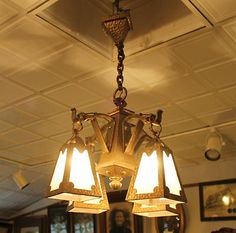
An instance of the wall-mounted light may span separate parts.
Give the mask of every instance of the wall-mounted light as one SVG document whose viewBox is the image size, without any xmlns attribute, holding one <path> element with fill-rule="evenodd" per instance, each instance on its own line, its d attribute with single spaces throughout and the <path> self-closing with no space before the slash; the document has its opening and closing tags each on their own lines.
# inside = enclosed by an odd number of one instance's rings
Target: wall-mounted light
<svg viewBox="0 0 236 233">
<path fill-rule="evenodd" d="M 13 179 L 19 188 L 22 190 L 25 188 L 30 184 L 27 180 L 23 175 L 21 170 L 19 170 L 15 172 L 12 176 Z"/>
<path fill-rule="evenodd" d="M 222 136 L 217 132 L 213 129 L 209 134 L 207 138 L 207 143 L 205 151 L 205 158 L 210 161 L 215 161 L 219 160 L 221 156 L 221 152 L 223 143 Z"/>
</svg>

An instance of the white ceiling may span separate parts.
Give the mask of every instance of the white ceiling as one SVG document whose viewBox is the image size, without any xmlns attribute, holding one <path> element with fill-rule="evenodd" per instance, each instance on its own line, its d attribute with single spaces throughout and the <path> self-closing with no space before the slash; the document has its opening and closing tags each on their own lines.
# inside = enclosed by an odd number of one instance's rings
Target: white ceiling
<svg viewBox="0 0 236 233">
<path fill-rule="evenodd" d="M 101 18 L 110 13 L 111 0 L 20 0 L 0 0 L 0 217 L 8 218 L 43 197 L 58 150 L 63 142 L 70 136 L 71 125 L 70 120 L 70 107 L 77 107 L 79 111 L 91 111 L 108 112 L 113 108 L 112 93 L 115 87 L 116 65 L 113 61 L 113 48 L 110 40 L 104 36 L 100 26 Z M 208 130 L 191 131 L 213 125 L 222 135 L 225 142 L 221 161 L 231 160 L 236 164 L 236 93 L 236 0 L 153 0 L 124 0 L 124 4 L 131 9 L 134 29 L 129 35 L 125 44 L 125 50 L 127 55 L 125 70 L 125 85 L 129 90 L 128 107 L 134 111 L 153 112 L 160 108 L 164 110 L 163 123 L 163 140 L 175 151 L 177 163 L 181 167 L 207 163 L 203 155 Z M 18 189 L 11 176 L 18 168 L 22 169 L 23 175 L 30 181 L 30 185 L 22 191 Z M 179 134 L 185 131 L 189 133 Z"/>
</svg>

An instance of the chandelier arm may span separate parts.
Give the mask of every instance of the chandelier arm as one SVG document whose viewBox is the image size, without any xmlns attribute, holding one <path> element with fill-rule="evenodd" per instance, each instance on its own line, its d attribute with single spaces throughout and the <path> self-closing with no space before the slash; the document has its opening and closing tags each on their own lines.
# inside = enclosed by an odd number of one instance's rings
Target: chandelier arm
<svg viewBox="0 0 236 233">
<path fill-rule="evenodd" d="M 102 153 L 109 153 L 109 150 L 108 149 L 105 141 L 100 128 L 96 118 L 93 118 L 91 121 L 91 123 L 93 127 L 95 133 L 100 146 L 102 151 L 104 152 Z"/>
<path fill-rule="evenodd" d="M 132 135 L 125 150 L 125 153 L 129 154 L 133 154 L 134 152 L 134 150 L 140 135 L 142 131 L 144 125 L 143 121 L 139 120 L 138 123 L 137 123 L 133 133 L 132 134 Z"/>
</svg>

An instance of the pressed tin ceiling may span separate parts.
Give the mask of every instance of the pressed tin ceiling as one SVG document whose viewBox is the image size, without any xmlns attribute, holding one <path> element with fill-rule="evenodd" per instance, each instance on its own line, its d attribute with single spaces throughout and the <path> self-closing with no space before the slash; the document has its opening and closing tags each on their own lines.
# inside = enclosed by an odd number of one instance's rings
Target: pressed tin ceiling
<svg viewBox="0 0 236 233">
<path fill-rule="evenodd" d="M 76 107 L 81 111 L 92 111 L 107 112 L 113 107 L 112 94 L 115 87 L 116 68 L 112 61 L 114 57 L 112 45 L 101 29 L 100 20 L 111 11 L 111 0 L 51 0 L 47 1 L 33 0 L 1 0 L 0 5 L 0 218 L 8 218 L 24 212 L 26 207 L 42 199 L 47 185 L 54 161 L 61 144 L 70 136 L 71 129 L 70 120 L 70 107 Z M 208 130 L 195 130 L 214 125 L 222 135 L 226 144 L 223 148 L 221 163 L 229 160 L 235 163 L 236 141 L 236 92 L 236 5 L 234 0 L 191 0 L 155 0 L 123 0 L 121 4 L 131 8 L 134 30 L 129 34 L 125 48 L 127 56 L 125 67 L 125 86 L 129 89 L 128 108 L 143 112 L 154 112 L 160 108 L 164 110 L 162 139 L 174 150 L 178 165 L 182 168 L 209 163 L 203 157 Z M 21 192 L 10 176 L 21 167 L 24 176 L 30 181 L 30 185 Z M 92 134 L 92 129 L 86 126 L 85 131 Z"/>
</svg>

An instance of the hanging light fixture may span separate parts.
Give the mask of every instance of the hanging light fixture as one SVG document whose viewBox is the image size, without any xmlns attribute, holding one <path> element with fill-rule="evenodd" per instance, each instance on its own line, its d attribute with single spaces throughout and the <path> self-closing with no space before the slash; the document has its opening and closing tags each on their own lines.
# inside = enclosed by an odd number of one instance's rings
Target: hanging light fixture
<svg viewBox="0 0 236 233">
<path fill-rule="evenodd" d="M 124 41 L 130 29 L 132 29 L 132 24 L 129 10 L 122 10 L 119 5 L 119 0 L 115 0 L 113 4 L 113 14 L 106 20 L 102 23 L 103 28 L 107 35 L 111 37 L 118 51 L 117 80 L 117 88 L 113 95 L 113 101 L 116 107 L 113 111 L 107 114 L 94 112 L 94 113 L 77 112 L 76 109 L 72 109 L 73 132 L 73 136 L 61 149 L 54 171 L 48 192 L 48 197 L 73 201 L 69 206 L 69 210 L 81 211 L 94 213 L 108 209 L 99 207 L 101 199 L 106 201 L 105 188 L 99 188 L 99 182 L 95 174 L 94 163 L 89 157 L 96 151 L 100 153 L 99 161 L 96 167 L 96 171 L 100 176 L 102 186 L 102 176 L 109 177 L 110 187 L 116 190 L 122 187 L 122 182 L 123 178 L 132 176 L 126 199 L 128 201 L 135 202 L 134 214 L 144 214 L 149 211 L 146 216 L 157 216 L 172 211 L 169 206 L 171 204 L 181 203 L 186 201 L 185 195 L 176 168 L 172 152 L 160 139 L 162 115 L 162 111 L 158 110 L 156 115 L 139 113 L 137 114 L 130 110 L 126 109 L 126 104 L 127 90 L 123 85 L 123 73 L 124 67 L 123 62 L 125 58 L 124 50 Z M 94 135 L 86 137 L 86 144 L 78 135 L 85 123 L 91 123 L 94 131 Z M 137 157 L 139 157 L 139 161 L 137 164 Z M 93 210 L 98 207 L 98 211 Z"/>
</svg>

